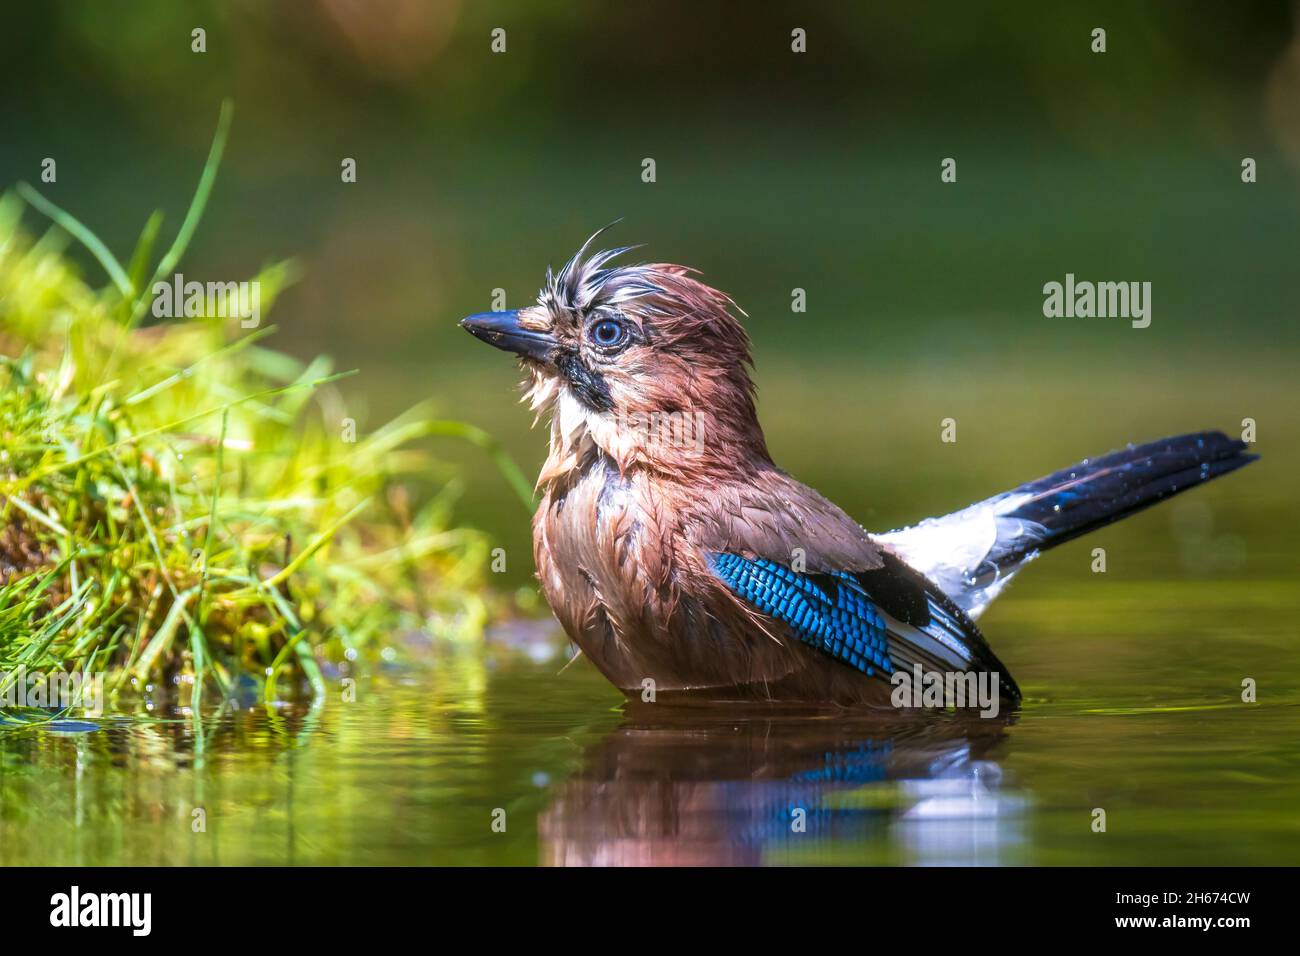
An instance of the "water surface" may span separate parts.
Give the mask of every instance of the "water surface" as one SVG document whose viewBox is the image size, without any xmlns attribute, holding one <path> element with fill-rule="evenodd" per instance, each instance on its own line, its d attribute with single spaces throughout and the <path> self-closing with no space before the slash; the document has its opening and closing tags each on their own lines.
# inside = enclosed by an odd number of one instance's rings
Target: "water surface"
<svg viewBox="0 0 1300 956">
<path fill-rule="evenodd" d="M 1294 864 L 1300 850 L 1300 749 L 1297 745 L 1297 650 L 1285 590 L 1268 584 L 1116 583 L 1080 602 L 1077 579 L 1071 596 L 1009 598 L 990 632 L 1003 659 L 1015 664 L 1027 700 L 1021 711 L 992 720 L 940 717 L 907 720 L 626 704 L 581 660 L 562 672 L 564 646 L 546 626 L 499 630 L 488 646 L 416 651 L 413 663 L 360 673 L 356 701 L 346 703 L 339 688 L 313 706 L 223 708 L 196 726 L 186 717 L 0 732 L 0 864 L 1065 864 Z M 1243 675 L 1259 682 L 1258 703 L 1239 699 Z M 1043 571 L 1057 588 L 1072 577 L 1063 565 Z M 1106 810 L 1106 832 L 1093 832 L 1095 809 Z"/>
</svg>

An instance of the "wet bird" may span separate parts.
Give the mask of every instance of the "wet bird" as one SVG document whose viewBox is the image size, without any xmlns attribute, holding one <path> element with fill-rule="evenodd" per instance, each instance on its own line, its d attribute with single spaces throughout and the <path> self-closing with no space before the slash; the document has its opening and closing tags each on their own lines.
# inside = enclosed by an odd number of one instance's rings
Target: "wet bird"
<svg viewBox="0 0 1300 956">
<path fill-rule="evenodd" d="M 473 315 L 460 322 L 475 337 L 519 357 L 526 374 L 525 397 L 538 417 L 550 415 L 550 450 L 537 481 L 542 498 L 533 521 L 534 556 L 542 591 L 567 634 L 606 678 L 627 694 L 666 699 L 742 700 L 889 707 L 901 674 L 985 675 L 1014 706 L 1021 694 L 974 621 L 1023 566 L 1041 552 L 1253 461 L 1244 444 L 1212 431 L 1167 438 L 1093 458 L 941 517 L 885 534 L 871 535 L 832 502 L 780 469 L 771 458 L 756 414 L 750 343 L 731 298 L 696 279 L 694 270 L 671 264 L 615 265 L 632 247 L 590 252 L 596 234 L 556 273 L 549 270 L 535 306 Z"/>
</svg>

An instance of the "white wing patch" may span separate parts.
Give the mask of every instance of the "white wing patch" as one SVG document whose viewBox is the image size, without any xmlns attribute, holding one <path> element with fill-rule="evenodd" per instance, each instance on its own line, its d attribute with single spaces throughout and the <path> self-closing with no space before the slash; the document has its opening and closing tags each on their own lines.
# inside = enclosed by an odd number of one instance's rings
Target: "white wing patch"
<svg viewBox="0 0 1300 956">
<path fill-rule="evenodd" d="M 1042 537 L 1045 530 L 1039 524 L 1008 515 L 1029 499 L 1029 495 L 1003 494 L 972 505 L 965 509 L 942 517 L 926 519 L 917 525 L 872 537 L 893 550 L 909 565 L 930 579 L 973 619 L 981 614 L 1022 566 L 1037 555 L 1032 549 L 1024 559 L 1011 568 L 1000 568 L 989 559 L 997 550 L 1025 536 Z"/>
</svg>

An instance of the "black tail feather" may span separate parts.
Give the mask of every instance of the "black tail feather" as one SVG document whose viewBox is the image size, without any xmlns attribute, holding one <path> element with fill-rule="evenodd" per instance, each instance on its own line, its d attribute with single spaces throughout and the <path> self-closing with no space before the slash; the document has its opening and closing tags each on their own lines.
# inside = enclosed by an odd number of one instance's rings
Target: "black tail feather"
<svg viewBox="0 0 1300 956">
<path fill-rule="evenodd" d="M 1171 437 L 1114 452 L 1080 463 L 1014 489 L 1010 494 L 1032 496 L 1007 515 L 1041 526 L 1042 531 L 999 542 L 988 558 L 999 568 L 1012 567 L 1031 553 L 1061 544 L 1123 518 L 1185 490 L 1246 465 L 1259 456 L 1245 452 L 1246 444 L 1214 430 Z"/>
</svg>

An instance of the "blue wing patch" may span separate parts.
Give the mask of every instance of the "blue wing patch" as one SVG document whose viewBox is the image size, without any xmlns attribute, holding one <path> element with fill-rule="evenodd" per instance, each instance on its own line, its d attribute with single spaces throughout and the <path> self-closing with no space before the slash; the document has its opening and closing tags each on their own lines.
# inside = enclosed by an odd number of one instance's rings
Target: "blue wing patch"
<svg viewBox="0 0 1300 956">
<path fill-rule="evenodd" d="M 762 558 L 751 560 L 732 553 L 714 553 L 708 559 L 712 570 L 733 593 L 741 597 L 757 610 L 784 622 L 798 639 L 871 676 L 878 670 L 885 675 L 893 674 L 894 667 L 888 653 L 885 620 L 858 582 L 848 573 L 806 574 Z"/>
</svg>

